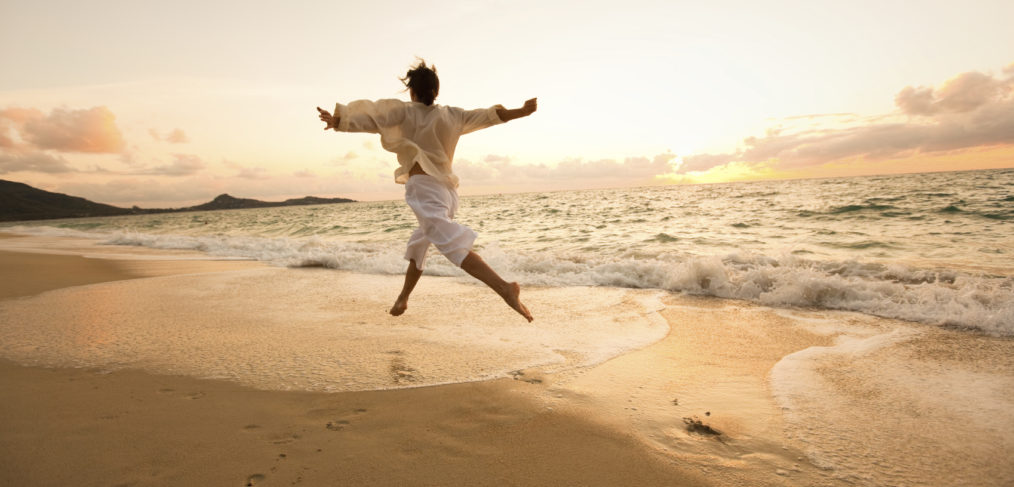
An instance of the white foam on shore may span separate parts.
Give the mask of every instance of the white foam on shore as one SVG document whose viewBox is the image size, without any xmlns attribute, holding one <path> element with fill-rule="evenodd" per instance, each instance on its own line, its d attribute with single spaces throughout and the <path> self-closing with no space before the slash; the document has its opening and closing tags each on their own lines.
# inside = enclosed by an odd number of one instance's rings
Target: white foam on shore
<svg viewBox="0 0 1014 487">
<path fill-rule="evenodd" d="M 743 300 L 776 307 L 807 307 L 861 312 L 877 316 L 980 331 L 994 336 L 1014 336 L 1014 276 L 974 274 L 954 269 L 926 269 L 852 261 L 810 261 L 788 254 L 774 256 L 740 253 L 723 256 L 693 256 L 668 260 L 663 258 L 618 256 L 606 258 L 545 253 L 505 252 L 494 242 L 482 246 L 480 253 L 503 277 L 529 285 L 558 286 L 602 286 L 655 289 Z M 314 237 L 295 238 L 228 235 L 178 235 L 117 231 L 110 233 L 92 233 L 64 228 L 16 226 L 5 231 L 51 237 L 98 238 L 110 248 L 144 247 L 172 251 L 198 251 L 219 259 L 251 259 L 287 267 L 323 267 L 372 274 L 400 274 L 404 272 L 403 242 L 352 242 Z M 427 261 L 427 272 L 432 275 L 465 276 L 462 271 L 441 257 Z"/>
<path fill-rule="evenodd" d="M 23 364 L 55 367 L 138 368 L 156 373 L 227 379 L 268 390 L 348 391 L 422 386 L 507 376 L 511 371 L 535 367 L 552 372 L 588 366 L 661 339 L 669 329 L 657 312 L 659 302 L 650 291 L 590 288 L 526 288 L 521 296 L 538 320 L 530 325 L 484 286 L 457 283 L 455 279 L 423 277 L 403 317 L 390 317 L 386 312 L 401 287 L 401 277 L 364 275 L 316 269 L 261 268 L 199 275 L 182 275 L 104 283 L 48 292 L 34 297 L 0 301 L 0 356 Z"/>
<path fill-rule="evenodd" d="M 860 485 L 1014 485 L 1014 395 L 1014 343 L 1010 339 L 989 337 L 868 318 L 851 327 L 841 323 L 835 346 L 808 348 L 785 357 L 773 367 L 770 375 L 772 392 L 785 414 L 789 436 L 803 444 L 812 462 L 833 472 L 837 478 Z"/>
</svg>

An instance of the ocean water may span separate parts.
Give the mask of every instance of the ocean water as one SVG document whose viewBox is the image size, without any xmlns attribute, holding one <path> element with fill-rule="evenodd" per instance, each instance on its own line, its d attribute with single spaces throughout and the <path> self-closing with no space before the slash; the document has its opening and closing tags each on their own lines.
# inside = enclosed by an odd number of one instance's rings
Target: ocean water
<svg viewBox="0 0 1014 487">
<path fill-rule="evenodd" d="M 567 407 L 588 402 L 639 432 L 641 437 L 709 473 L 728 485 L 742 484 L 738 472 L 769 479 L 756 485 L 1011 485 L 1014 480 L 1014 243 L 1014 169 L 985 171 L 477 196 L 462 198 L 458 219 L 478 232 L 477 250 L 504 278 L 520 281 L 537 321 L 529 325 L 433 250 L 425 273 L 452 278 L 422 280 L 405 317 L 384 314 L 400 287 L 405 243 L 417 222 L 403 201 L 11 223 L 0 225 L 0 232 L 72 238 L 3 239 L 1 247 L 11 250 L 53 241 L 54 249 L 89 254 L 99 245 L 105 256 L 165 254 L 151 249 L 199 250 L 215 258 L 256 260 L 274 265 L 208 275 L 184 274 L 66 289 L 0 302 L 0 357 L 28 365 L 113 369 L 129 367 L 155 372 L 232 380 L 263 389 L 335 391 L 413 387 L 548 372 L 556 375 L 545 400 Z M 614 359 L 662 340 L 664 359 L 612 379 L 579 381 L 590 370 L 605 371 Z M 778 347 L 784 354 L 753 383 L 737 372 L 750 357 L 723 340 Z M 704 413 L 734 428 L 726 441 L 707 442 L 685 432 L 683 417 Z M 816 335 L 795 347 L 792 335 Z M 666 353 L 685 339 L 693 346 Z"/>
<path fill-rule="evenodd" d="M 999 336 L 1014 336 L 1014 169 L 802 180 L 492 195 L 461 198 L 458 220 L 478 231 L 477 250 L 503 276 L 528 286 L 601 286 L 654 289 L 745 300 L 769 306 L 846 310 Z M 204 251 L 216 257 L 254 259 L 280 266 L 334 268 L 370 274 L 402 274 L 404 246 L 417 221 L 402 200 L 316 206 L 6 223 L 0 232 L 95 238 L 107 244 Z M 426 273 L 437 275 L 464 275 L 432 249 Z"/>
</svg>

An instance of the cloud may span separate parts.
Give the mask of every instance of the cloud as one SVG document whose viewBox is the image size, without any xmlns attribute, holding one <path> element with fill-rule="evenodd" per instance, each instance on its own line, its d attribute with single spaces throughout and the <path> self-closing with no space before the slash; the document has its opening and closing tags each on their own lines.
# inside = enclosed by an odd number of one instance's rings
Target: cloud
<svg viewBox="0 0 1014 487">
<path fill-rule="evenodd" d="M 223 165 L 229 168 L 237 171 L 235 175 L 237 177 L 245 179 L 250 179 L 261 180 L 270 178 L 265 168 L 261 167 L 244 166 L 235 162 L 227 160 L 223 160 Z"/>
<path fill-rule="evenodd" d="M 265 168 L 259 167 L 242 167 L 236 175 L 238 177 L 246 179 L 268 179 L 269 177 Z"/>
<path fill-rule="evenodd" d="M 344 166 L 356 159 L 360 157 L 356 152 L 352 151 L 348 151 L 346 154 L 334 160 L 333 163 L 338 166 Z"/>
<path fill-rule="evenodd" d="M 906 115 L 929 116 L 942 113 L 962 113 L 974 110 L 992 102 L 1000 101 L 1010 94 L 1011 86 L 1010 80 L 998 79 L 980 72 L 966 72 L 946 82 L 939 88 L 906 86 L 895 96 L 895 103 Z"/>
<path fill-rule="evenodd" d="M 160 141 L 165 140 L 166 142 L 178 144 L 189 142 L 189 138 L 185 132 L 181 129 L 177 128 L 168 133 L 164 138 L 161 135 L 156 129 L 152 128 L 148 132 L 154 140 Z"/>
<path fill-rule="evenodd" d="M 115 122 L 115 117 L 109 109 L 103 106 L 88 109 L 74 110 L 60 108 L 52 110 L 48 116 L 36 109 L 11 108 L 0 110 L 0 128 L 10 127 L 16 132 L 22 142 L 18 145 L 24 150 L 52 150 L 62 152 L 105 153 L 117 153 L 123 150 L 125 144 L 121 133 Z M 3 147 L 12 147 L 16 142 L 5 133 Z"/>
<path fill-rule="evenodd" d="M 177 128 L 167 135 L 166 140 L 171 143 L 175 143 L 177 144 L 181 143 L 185 143 L 189 141 L 189 139 L 185 133 L 181 129 Z"/>
<path fill-rule="evenodd" d="M 528 187 L 545 183 L 578 187 L 585 184 L 600 186 L 619 186 L 635 184 L 649 184 L 659 175 L 672 172 L 673 153 L 663 153 L 652 158 L 642 157 L 628 157 L 621 161 L 606 159 L 588 161 L 581 159 L 566 159 L 554 165 L 539 164 L 531 165 L 515 164 L 509 156 L 488 155 L 478 162 L 462 160 L 455 163 L 454 170 L 461 180 L 470 185 L 522 185 Z"/>
<path fill-rule="evenodd" d="M 206 165 L 201 158 L 195 155 L 179 154 L 174 154 L 174 158 L 173 162 L 167 165 L 158 166 L 142 171 L 136 174 L 145 175 L 183 176 L 195 174 L 206 167 Z"/>
<path fill-rule="evenodd" d="M 558 179 L 650 179 L 657 175 L 666 173 L 671 170 L 670 161 L 675 157 L 671 154 L 660 154 L 651 159 L 644 157 L 628 157 L 621 162 L 611 159 L 604 159 L 592 161 L 585 161 L 573 159 L 563 161 L 547 174 L 548 177 Z"/>
<path fill-rule="evenodd" d="M 792 116 L 782 118 L 781 120 L 798 120 L 803 119 L 808 120 L 830 118 L 856 118 L 858 115 L 854 113 L 844 112 L 838 113 L 825 113 L 811 114 Z"/>
<path fill-rule="evenodd" d="M 30 171 L 54 174 L 59 173 L 66 173 L 74 171 L 62 157 L 52 155 L 39 151 L 34 151 L 23 153 L 0 153 L 0 174 L 22 171 Z"/>
<path fill-rule="evenodd" d="M 125 146 L 124 140 L 116 124 L 114 115 L 106 107 L 100 106 L 88 109 L 74 110 L 62 108 L 52 110 L 48 115 L 38 109 L 13 107 L 0 110 L 0 174 L 21 171 L 53 174 L 77 172 L 60 153 L 78 153 L 99 154 L 122 153 Z"/>
<path fill-rule="evenodd" d="M 74 181 L 61 184 L 56 188 L 57 191 L 87 198 L 94 201 L 122 206 L 126 205 L 139 204 L 143 207 L 178 207 L 210 200 L 214 195 L 226 192 L 226 188 L 220 187 L 210 180 L 192 178 L 167 180 L 160 178 L 144 178 L 126 177 L 113 179 L 102 182 Z"/>
<path fill-rule="evenodd" d="M 679 165 L 677 172 L 682 173 L 698 171 L 705 171 L 714 167 L 724 165 L 737 159 L 738 155 L 734 153 L 727 153 L 723 154 L 697 154 L 684 157 L 681 165 Z"/>
<path fill-rule="evenodd" d="M 781 169 L 816 166 L 832 162 L 854 159 L 880 160 L 908 155 L 934 153 L 1000 145 L 1014 144 L 1014 67 L 1009 66 L 1000 77 L 974 72 L 962 73 L 942 84 L 939 88 L 906 86 L 894 98 L 899 111 L 891 116 L 870 117 L 853 125 L 834 128 L 812 128 L 795 132 L 772 131 L 761 137 L 746 137 L 738 151 L 722 154 L 695 154 L 685 157 L 676 173 L 703 171 L 735 162 L 768 166 Z"/>
<path fill-rule="evenodd" d="M 138 168 L 143 167 L 143 164 L 137 160 L 135 152 L 129 150 L 124 152 L 119 156 L 119 161 L 127 166 L 135 169 Z"/>
</svg>

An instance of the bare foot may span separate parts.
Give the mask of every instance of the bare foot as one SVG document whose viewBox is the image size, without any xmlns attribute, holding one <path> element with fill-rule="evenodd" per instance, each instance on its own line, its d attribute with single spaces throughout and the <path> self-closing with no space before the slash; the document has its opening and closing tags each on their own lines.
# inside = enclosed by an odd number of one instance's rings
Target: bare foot
<svg viewBox="0 0 1014 487">
<path fill-rule="evenodd" d="M 514 282 L 512 283 L 508 283 L 508 289 L 506 294 L 502 296 L 508 305 L 524 317 L 529 322 L 533 322 L 533 317 L 525 305 L 521 302 L 519 297 L 520 293 L 520 287 L 518 283 Z"/>
<path fill-rule="evenodd" d="M 390 314 L 394 316 L 399 316 L 405 312 L 407 308 L 407 299 L 399 297 L 389 311 Z"/>
</svg>

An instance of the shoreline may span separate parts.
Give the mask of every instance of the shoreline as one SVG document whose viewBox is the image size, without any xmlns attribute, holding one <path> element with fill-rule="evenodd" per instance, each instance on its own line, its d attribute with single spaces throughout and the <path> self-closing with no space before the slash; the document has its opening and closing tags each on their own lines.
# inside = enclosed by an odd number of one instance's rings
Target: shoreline
<svg viewBox="0 0 1014 487">
<path fill-rule="evenodd" d="M 977 470 L 999 485 L 1014 476 L 1014 464 L 1001 460 L 1010 445 L 972 460 L 943 439 L 964 435 L 976 452 L 1014 437 L 1014 419 L 1002 401 L 988 409 L 958 409 L 969 422 L 957 422 L 951 409 L 942 412 L 924 404 L 917 411 L 935 417 L 908 419 L 910 397 L 878 404 L 898 384 L 854 381 L 897 361 L 897 357 L 858 355 L 851 343 L 890 338 L 899 344 L 890 350 L 917 358 L 899 370 L 926 370 L 920 381 L 937 380 L 933 395 L 947 396 L 968 387 L 939 381 L 941 363 L 958 374 L 999 374 L 1001 381 L 1014 379 L 1014 339 L 966 336 L 956 332 L 844 312 L 775 309 L 715 298 L 656 293 L 659 305 L 644 317 L 665 322 L 665 335 L 600 361 L 576 358 L 559 349 L 566 363 L 525 368 L 475 381 L 414 387 L 411 376 L 452 365 L 459 349 L 424 348 L 391 355 L 390 345 L 342 362 L 339 368 L 359 366 L 380 354 L 389 366 L 391 389 L 338 392 L 267 391 L 231 380 L 199 379 L 188 373 L 152 373 L 133 368 L 54 368 L 20 365 L 0 358 L 0 375 L 7 386 L 0 394 L 5 435 L 0 442 L 0 479 L 16 484 L 188 483 L 273 485 L 382 484 L 446 485 L 876 485 L 883 477 L 863 477 L 867 456 L 832 457 L 844 470 L 816 461 L 828 439 L 809 435 L 808 422 L 830 434 L 855 435 L 849 414 L 860 416 L 860 429 L 887 428 L 902 420 L 932 451 L 915 450 L 930 467 L 912 478 L 930 478 L 936 467 L 950 481 Z M 221 286 L 238 290 L 239 316 L 263 328 L 274 318 L 257 311 L 265 285 L 289 303 L 285 318 L 307 313 L 365 333 L 387 333 L 399 344 L 407 334 L 423 333 L 424 342 L 439 339 L 440 326 L 424 319 L 454 300 L 439 289 L 451 287 L 479 321 L 448 329 L 481 350 L 470 360 L 484 363 L 503 359 L 483 350 L 520 332 L 558 333 L 568 318 L 545 304 L 564 296 L 559 307 L 573 310 L 605 295 L 593 290 L 530 289 L 543 328 L 527 330 L 495 318 L 503 304 L 486 298 L 482 288 L 457 285 L 452 278 L 431 277 L 421 282 L 420 301 L 407 318 L 380 316 L 400 284 L 400 276 L 367 276 L 317 269 L 276 269 L 257 262 L 208 260 L 197 253 L 175 253 L 160 261 L 156 251 L 141 249 L 124 259 L 120 250 L 88 250 L 102 259 L 54 253 L 55 243 L 37 254 L 0 251 L 2 281 L 20 281 L 28 268 L 39 272 L 40 294 L 0 294 L 0 312 L 34 304 L 38 309 L 61 308 L 81 297 L 152 300 L 152 290 L 165 290 L 170 319 L 188 320 L 186 295 L 171 290 L 184 285 L 206 294 Z M 799 409 L 785 383 L 785 367 L 817 353 L 834 357 L 840 350 L 852 359 L 827 371 L 818 365 L 790 370 L 823 374 L 822 382 L 787 383 L 828 395 L 828 407 L 863 400 L 843 410 Z M 618 326 L 642 316 L 624 303 L 652 293 L 618 289 L 606 318 Z M 904 457 L 905 430 L 895 439 L 868 438 L 868 446 L 887 448 L 872 459 L 887 464 Z M 348 297 L 290 292 L 308 286 L 355 290 Z M 954 353 L 943 362 L 940 350 L 972 344 L 968 359 Z M 425 361 L 423 352 L 434 353 L 450 362 Z M 481 341 L 479 336 L 505 330 L 500 339 Z M 542 340 L 562 344 L 564 335 L 548 335 Z M 820 420 L 833 412 L 836 423 Z M 21 268 L 3 264 L 22 260 Z M 874 410 L 885 417 L 868 419 Z"/>
</svg>

